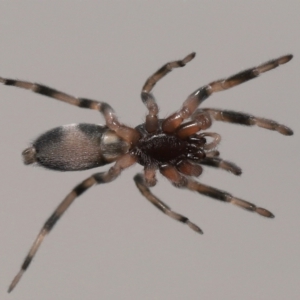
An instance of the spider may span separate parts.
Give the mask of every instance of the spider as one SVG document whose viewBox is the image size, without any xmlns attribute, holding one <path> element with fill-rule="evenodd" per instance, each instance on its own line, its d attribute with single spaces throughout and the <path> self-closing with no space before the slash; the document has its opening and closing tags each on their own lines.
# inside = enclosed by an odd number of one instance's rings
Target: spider
<svg viewBox="0 0 300 300">
<path fill-rule="evenodd" d="M 137 174 L 134 178 L 135 184 L 143 196 L 161 211 L 170 217 L 187 225 L 193 230 L 201 234 L 202 230 L 186 217 L 171 210 L 171 208 L 152 193 L 149 188 L 155 186 L 157 170 L 171 182 L 176 188 L 185 188 L 224 202 L 230 203 L 265 217 L 274 218 L 271 212 L 254 204 L 236 197 L 226 192 L 196 181 L 193 177 L 199 177 L 202 172 L 202 165 L 223 169 L 237 175 L 241 175 L 241 169 L 233 163 L 220 158 L 216 147 L 219 143 L 221 138 L 219 134 L 205 131 L 211 126 L 213 120 L 251 126 L 255 125 L 267 129 L 277 131 L 284 135 L 292 135 L 293 131 L 286 126 L 271 120 L 254 116 L 240 112 L 210 108 L 198 109 L 199 105 L 214 93 L 228 89 L 257 77 L 261 74 L 288 62 L 292 59 L 293 55 L 287 55 L 271 60 L 256 67 L 248 69 L 224 79 L 217 80 L 201 87 L 187 97 L 181 108 L 164 119 L 158 119 L 158 107 L 154 97 L 151 92 L 156 83 L 175 68 L 183 67 L 195 57 L 195 53 L 191 53 L 183 59 L 170 62 L 164 65 L 145 81 L 141 94 L 141 98 L 148 110 L 145 123 L 132 128 L 120 123 L 111 106 L 104 102 L 83 98 L 77 98 L 43 85 L 24 81 L 2 78 L 0 80 L 3 84 L 31 90 L 36 93 L 46 96 L 83 108 L 95 109 L 104 115 L 106 126 L 91 124 L 72 124 L 55 128 L 41 135 L 22 153 L 25 164 L 36 164 L 49 169 L 61 171 L 73 171 L 89 169 L 115 162 L 113 166 L 107 171 L 93 174 L 75 187 L 62 201 L 45 223 L 33 244 L 20 269 L 9 287 L 8 292 L 12 291 L 31 262 L 45 237 L 64 213 L 78 196 L 94 185 L 107 183 L 116 179 L 123 170 L 137 163 L 144 167 L 144 174 Z"/>
</svg>

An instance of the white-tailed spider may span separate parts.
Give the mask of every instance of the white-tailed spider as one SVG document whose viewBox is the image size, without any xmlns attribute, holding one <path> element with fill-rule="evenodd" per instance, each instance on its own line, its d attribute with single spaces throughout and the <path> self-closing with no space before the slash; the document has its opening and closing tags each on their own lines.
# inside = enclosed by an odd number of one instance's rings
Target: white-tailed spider
<svg viewBox="0 0 300 300">
<path fill-rule="evenodd" d="M 250 126 L 254 125 L 278 132 L 284 135 L 292 135 L 293 131 L 289 128 L 274 121 L 235 111 L 210 108 L 197 109 L 200 104 L 214 93 L 228 89 L 257 77 L 261 74 L 288 62 L 292 59 L 292 55 L 286 55 L 241 72 L 224 79 L 217 80 L 201 87 L 187 97 L 181 108 L 164 119 L 158 119 L 158 107 L 154 97 L 151 92 L 156 83 L 175 68 L 183 67 L 195 57 L 195 53 L 191 53 L 182 60 L 167 63 L 147 79 L 142 89 L 141 98 L 148 110 L 145 123 L 133 128 L 120 123 L 111 106 L 106 103 L 84 98 L 77 98 L 43 85 L 12 79 L 0 78 L 2 84 L 23 88 L 82 108 L 95 109 L 104 115 L 106 126 L 91 124 L 75 124 L 62 126 L 51 130 L 41 135 L 22 153 L 25 165 L 35 163 L 49 169 L 61 171 L 73 171 L 89 169 L 113 163 L 108 171 L 94 174 L 77 185 L 63 200 L 45 223 L 33 244 L 18 273 L 12 282 L 8 291 L 12 291 L 31 262 L 43 240 L 63 214 L 78 196 L 94 185 L 107 183 L 116 179 L 123 170 L 137 163 L 144 167 L 144 173 L 135 175 L 134 180 L 137 187 L 143 196 L 164 213 L 170 217 L 185 224 L 198 233 L 203 233 L 201 229 L 186 217 L 172 211 L 170 207 L 154 195 L 149 188 L 156 184 L 156 174 L 157 170 L 171 182 L 175 187 L 188 189 L 221 201 L 231 203 L 247 210 L 269 218 L 275 217 L 271 212 L 216 188 L 202 184 L 195 180 L 202 172 L 202 165 L 224 169 L 236 175 L 241 175 L 241 169 L 233 163 L 220 158 L 216 147 L 220 141 L 220 134 L 206 131 L 212 124 L 213 120 Z"/>
</svg>

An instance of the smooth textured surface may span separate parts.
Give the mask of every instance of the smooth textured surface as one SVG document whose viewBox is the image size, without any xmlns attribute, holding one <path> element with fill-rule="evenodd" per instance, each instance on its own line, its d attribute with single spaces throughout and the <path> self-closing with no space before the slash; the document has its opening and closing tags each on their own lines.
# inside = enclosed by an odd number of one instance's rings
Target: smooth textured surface
<svg viewBox="0 0 300 300">
<path fill-rule="evenodd" d="M 73 299 L 241 299 L 246 300 L 259 299 L 272 300 L 299 298 L 300 257 L 299 140 L 300 51 L 299 32 L 299 1 L 247 1 L 108 1 L 2 1 L 0 5 L 0 76 L 38 82 L 70 94 L 108 102 L 115 110 L 120 120 L 133 127 L 143 122 L 147 111 L 140 98 L 140 91 L 147 78 L 166 62 L 182 58 L 195 50 L 197 57 L 184 68 L 175 70 L 155 86 L 154 93 L 160 108 L 160 117 L 164 117 L 179 108 L 188 95 L 204 84 L 288 53 L 295 54 L 291 62 L 231 90 L 216 94 L 203 103 L 203 107 L 213 107 L 240 111 L 272 119 L 291 127 L 295 133 L 291 138 L 267 130 L 215 122 L 211 130 L 223 135 L 219 149 L 223 158 L 234 162 L 244 170 L 241 177 L 207 167 L 200 178 L 201 182 L 217 187 L 272 211 L 276 217 L 271 220 L 188 191 L 176 189 L 160 176 L 153 192 L 176 211 L 185 215 L 203 229 L 205 235 L 198 235 L 187 227 L 169 218 L 156 209 L 141 196 L 132 179 L 143 167 L 137 166 L 127 171 L 115 182 L 93 188 L 82 195 L 59 221 L 44 243 L 16 289 L 9 296 L 6 291 L 43 223 L 72 188 L 97 170 L 70 173 L 60 173 L 22 165 L 21 152 L 41 133 L 60 125 L 76 123 L 103 123 L 103 118 L 97 112 L 79 108 L 14 87 L 0 86 L 0 161 L 1 165 L 0 212 L 0 299 Z M 97 169 L 106 170 L 108 166 Z"/>
</svg>

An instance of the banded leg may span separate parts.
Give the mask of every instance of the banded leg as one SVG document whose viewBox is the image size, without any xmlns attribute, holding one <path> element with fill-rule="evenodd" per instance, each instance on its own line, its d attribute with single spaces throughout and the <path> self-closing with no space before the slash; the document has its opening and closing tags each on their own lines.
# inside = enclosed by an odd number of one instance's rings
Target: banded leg
<svg viewBox="0 0 300 300">
<path fill-rule="evenodd" d="M 183 104 L 181 109 L 169 116 L 163 123 L 162 128 L 165 133 L 173 133 L 178 126 L 186 119 L 190 117 L 201 103 L 214 93 L 228 89 L 243 83 L 257 77 L 262 73 L 266 72 L 275 68 L 282 64 L 284 64 L 291 60 L 293 56 L 291 55 L 287 55 L 271 60 L 256 67 L 252 68 L 246 70 L 233 75 L 227 78 L 214 81 L 198 89 L 194 92 L 187 98 Z"/>
<path fill-rule="evenodd" d="M 219 121 L 238 124 L 249 126 L 254 126 L 254 125 L 270 130 L 276 131 L 284 135 L 293 135 L 293 130 L 288 127 L 284 125 L 280 124 L 275 121 L 263 118 L 258 117 L 248 114 L 240 112 L 210 108 L 206 108 L 202 110 L 197 110 L 194 115 L 200 114 L 204 111 L 210 115 L 213 120 Z"/>
<path fill-rule="evenodd" d="M 196 53 L 194 52 L 186 56 L 184 59 L 170 62 L 165 64 L 151 76 L 147 79 L 142 89 L 142 93 L 150 93 L 153 88 L 157 82 L 165 76 L 175 68 L 183 67 L 195 57 Z"/>
<path fill-rule="evenodd" d="M 156 207 L 161 211 L 170 217 L 178 221 L 186 224 L 192 229 L 197 232 L 201 234 L 203 234 L 203 232 L 198 226 L 193 223 L 187 218 L 186 217 L 171 210 L 171 208 L 152 193 L 151 192 L 147 185 L 145 180 L 143 174 L 136 174 L 134 178 L 137 187 L 143 196 L 148 200 Z"/>
<path fill-rule="evenodd" d="M 119 136 L 129 143 L 135 143 L 137 140 L 139 135 L 138 135 L 137 131 L 120 123 L 117 118 L 111 106 L 107 103 L 89 99 L 83 98 L 77 98 L 62 92 L 46 86 L 40 84 L 17 80 L 2 78 L 0 76 L 0 82 L 5 85 L 14 86 L 26 89 L 45 96 L 82 108 L 86 108 L 96 110 L 103 114 L 107 125 L 110 129 L 115 131 L 117 134 Z"/>
<path fill-rule="evenodd" d="M 262 216 L 270 218 L 274 218 L 274 215 L 269 211 L 263 208 L 259 207 L 258 207 L 254 204 L 244 200 L 235 197 L 229 193 L 200 183 L 189 179 L 188 180 L 187 188 L 191 190 L 218 200 L 230 203 L 245 209 L 252 212 L 255 212 Z"/>
<path fill-rule="evenodd" d="M 154 132 L 158 129 L 158 107 L 154 97 L 151 92 L 156 83 L 170 72 L 175 68 L 183 67 L 190 61 L 195 57 L 195 53 L 191 53 L 182 60 L 175 61 L 167 63 L 158 70 L 151 76 L 147 79 L 142 89 L 141 97 L 143 102 L 149 110 L 148 114 L 146 117 L 146 129 L 149 133 Z"/>
<path fill-rule="evenodd" d="M 220 168 L 230 172 L 234 174 L 235 175 L 241 175 L 242 173 L 242 171 L 240 167 L 233 163 L 222 159 L 218 157 L 205 157 L 205 158 L 200 160 L 199 162 L 201 165 L 212 166 L 210 167 Z"/>
<path fill-rule="evenodd" d="M 182 188 L 186 188 L 190 190 L 195 191 L 199 193 L 215 199 L 233 204 L 252 212 L 255 212 L 265 217 L 274 218 L 274 215 L 269 211 L 263 208 L 258 207 L 254 204 L 244 200 L 237 198 L 230 194 L 224 191 L 205 185 L 186 177 L 182 176 L 172 165 L 166 165 L 159 170 L 164 176 L 168 178 L 175 187 Z"/>
<path fill-rule="evenodd" d="M 116 161 L 115 165 L 110 168 L 107 172 L 97 173 L 88 178 L 75 187 L 64 199 L 45 223 L 43 227 L 38 235 L 31 248 L 23 263 L 19 272 L 15 277 L 9 287 L 8 292 L 11 292 L 17 284 L 25 271 L 26 271 L 46 235 L 49 233 L 56 223 L 77 197 L 78 197 L 88 189 L 94 185 L 97 184 L 107 183 L 112 181 L 118 177 L 122 170 L 129 167 L 135 163 L 136 159 L 132 156 L 128 154 L 126 154 Z"/>
</svg>

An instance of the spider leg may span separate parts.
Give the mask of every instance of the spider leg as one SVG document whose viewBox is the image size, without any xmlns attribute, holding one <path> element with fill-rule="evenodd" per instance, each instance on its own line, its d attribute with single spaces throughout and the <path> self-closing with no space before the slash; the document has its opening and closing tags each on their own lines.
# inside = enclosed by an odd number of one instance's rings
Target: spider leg
<svg viewBox="0 0 300 300">
<path fill-rule="evenodd" d="M 213 150 L 211 151 L 206 153 L 206 157 L 218 157 L 220 154 L 221 153 L 217 150 Z"/>
<path fill-rule="evenodd" d="M 178 126 L 186 119 L 190 117 L 201 103 L 208 98 L 211 94 L 228 89 L 243 83 L 257 77 L 262 73 L 266 72 L 275 68 L 282 64 L 284 64 L 291 60 L 293 56 L 291 55 L 287 55 L 271 60 L 253 68 L 251 68 L 233 75 L 229 77 L 214 81 L 205 86 L 201 87 L 191 94 L 184 102 L 181 109 L 174 113 L 164 120 L 162 126 L 164 133 L 173 133 Z"/>
<path fill-rule="evenodd" d="M 176 134 L 179 138 L 184 139 L 186 139 L 190 136 L 202 130 L 208 129 L 212 124 L 212 119 L 209 113 L 205 111 L 204 111 L 199 110 L 195 112 L 198 112 L 197 114 L 195 113 L 191 116 L 191 121 L 182 124 L 176 128 Z"/>
<path fill-rule="evenodd" d="M 142 100 L 148 109 L 149 112 L 148 113 L 146 116 L 145 126 L 146 130 L 150 133 L 153 133 L 157 131 L 159 125 L 158 124 L 158 114 L 159 110 L 158 106 L 154 97 L 151 93 L 142 92 L 141 95 Z"/>
<path fill-rule="evenodd" d="M 244 200 L 235 197 L 229 193 L 200 183 L 189 179 L 188 180 L 187 188 L 191 190 L 218 200 L 230 203 L 245 209 L 252 212 L 255 212 L 265 217 L 272 218 L 274 218 L 274 215 L 269 211 L 263 208 L 259 207 L 258 207 L 254 204 Z"/>
<path fill-rule="evenodd" d="M 63 102 L 82 108 L 86 108 L 96 110 L 103 114 L 106 121 L 106 125 L 112 130 L 116 132 L 118 136 L 119 136 L 129 143 L 135 143 L 137 140 L 139 135 L 135 130 L 120 123 L 111 106 L 107 103 L 89 99 L 85 98 L 77 98 L 75 97 L 41 84 L 33 83 L 25 81 L 11 79 L 1 78 L 0 76 L 0 82 L 5 85 L 14 86 L 21 88 L 27 89 L 39 94 L 50 97 Z"/>
<path fill-rule="evenodd" d="M 144 180 L 147 187 L 153 187 L 155 186 L 157 182 L 156 175 L 156 168 L 154 167 L 145 167 L 144 170 Z"/>
<path fill-rule="evenodd" d="M 258 117 L 248 114 L 240 112 L 210 108 L 206 108 L 202 110 L 198 110 L 193 114 L 192 119 L 197 116 L 198 112 L 201 116 L 204 111 L 209 114 L 211 118 L 217 121 L 229 122 L 230 123 L 240 124 L 248 126 L 254 126 L 254 125 L 270 130 L 276 131 L 284 135 L 292 135 L 293 131 L 288 127 L 284 125 L 280 124 L 275 121 L 263 118 Z"/>
<path fill-rule="evenodd" d="M 224 160 L 218 157 L 205 157 L 205 158 L 200 160 L 199 163 L 202 165 L 210 166 L 211 167 L 220 168 L 230 172 L 234 174 L 235 175 L 241 175 L 242 173 L 242 171 L 240 167 L 239 167 L 235 164 L 229 161 Z"/>
<path fill-rule="evenodd" d="M 49 233 L 56 223 L 77 197 L 78 197 L 88 189 L 94 185 L 99 184 L 111 182 L 119 176 L 123 169 L 127 168 L 134 164 L 136 161 L 135 157 L 129 154 L 126 154 L 119 158 L 116 162 L 107 172 L 97 173 L 88 178 L 75 187 L 64 199 L 45 223 L 33 244 L 28 253 L 22 265 L 20 270 L 13 280 L 7 292 L 11 292 L 17 284 L 25 271 L 26 271 L 46 235 Z"/>
<path fill-rule="evenodd" d="M 201 166 L 197 163 L 199 162 L 193 163 L 188 160 L 183 160 L 176 164 L 176 166 L 177 170 L 181 173 L 188 176 L 198 177 L 202 174 L 203 170 Z"/>
<path fill-rule="evenodd" d="M 165 165 L 160 168 L 161 174 L 169 179 L 174 186 L 180 188 L 186 188 L 188 189 L 221 201 L 228 202 L 232 204 L 236 205 L 249 211 L 255 212 L 265 217 L 273 218 L 275 216 L 271 212 L 263 208 L 258 207 L 254 204 L 244 200 L 238 198 L 226 192 L 200 183 L 184 176 L 179 173 L 173 166 L 169 165 Z"/>
<path fill-rule="evenodd" d="M 175 61 L 169 62 L 163 66 L 147 79 L 142 89 L 141 96 L 143 102 L 149 110 L 148 114 L 146 117 L 146 129 L 149 133 L 154 132 L 158 129 L 158 107 L 154 97 L 151 92 L 156 83 L 170 72 L 175 68 L 183 67 L 190 61 L 195 57 L 195 53 L 191 53 L 182 60 Z"/>
<path fill-rule="evenodd" d="M 152 193 L 148 187 L 147 182 L 143 174 L 136 174 L 134 178 L 137 187 L 143 196 L 148 200 L 156 207 L 161 211 L 170 217 L 178 221 L 186 224 L 192 229 L 197 232 L 201 234 L 203 234 L 203 232 L 198 226 L 193 223 L 187 218 L 186 217 L 171 210 L 171 208 Z"/>
<path fill-rule="evenodd" d="M 208 151 L 213 149 L 219 144 L 221 140 L 221 136 L 219 134 L 212 132 L 206 132 L 196 135 L 198 138 L 202 138 L 209 137 L 213 139 L 212 141 L 203 145 L 203 149 L 207 151 L 208 149 Z"/>
<path fill-rule="evenodd" d="M 157 82 L 165 76 L 175 68 L 183 67 L 195 57 L 196 53 L 194 52 L 186 56 L 184 59 L 175 61 L 169 62 L 164 65 L 152 75 L 147 79 L 142 89 L 142 93 L 150 93 L 153 88 Z"/>
</svg>

